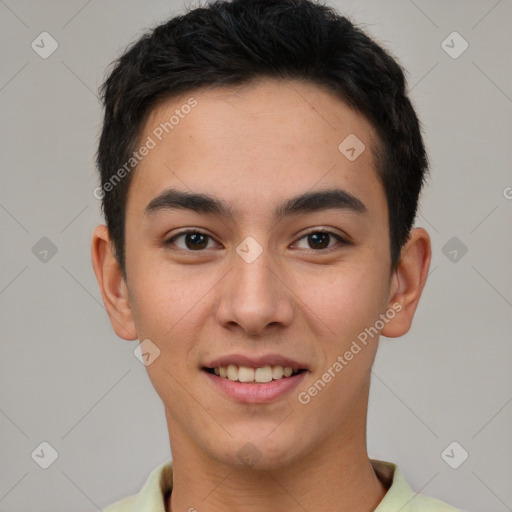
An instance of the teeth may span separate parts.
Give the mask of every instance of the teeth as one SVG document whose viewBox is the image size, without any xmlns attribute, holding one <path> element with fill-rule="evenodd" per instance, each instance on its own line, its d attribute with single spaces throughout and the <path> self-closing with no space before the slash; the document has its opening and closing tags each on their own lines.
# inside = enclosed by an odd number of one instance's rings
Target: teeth
<svg viewBox="0 0 512 512">
<path fill-rule="evenodd" d="M 272 376 L 272 368 L 269 366 L 264 366 L 266 367 L 257 368 L 254 373 L 255 377 L 254 381 L 261 383 L 271 382 L 273 377 Z"/>
<path fill-rule="evenodd" d="M 284 367 L 279 365 L 273 366 L 267 366 L 256 368 L 247 367 L 231 364 L 227 366 L 222 366 L 214 368 L 215 375 L 234 381 L 249 383 L 253 382 L 260 383 L 265 383 L 280 379 L 284 377 L 289 377 L 294 374 L 298 373 L 298 370 L 294 370 L 290 367 Z"/>
<path fill-rule="evenodd" d="M 272 375 L 273 379 L 277 379 L 275 380 L 282 378 L 284 374 L 284 370 L 282 366 L 274 366 L 272 369 Z"/>
<path fill-rule="evenodd" d="M 229 364 L 227 368 L 227 378 L 230 380 L 234 381 L 238 380 L 238 367 L 232 364 Z"/>
<path fill-rule="evenodd" d="M 239 367 L 238 372 L 238 380 L 241 382 L 253 382 L 255 379 L 255 372 L 253 368 L 241 367 Z"/>
</svg>

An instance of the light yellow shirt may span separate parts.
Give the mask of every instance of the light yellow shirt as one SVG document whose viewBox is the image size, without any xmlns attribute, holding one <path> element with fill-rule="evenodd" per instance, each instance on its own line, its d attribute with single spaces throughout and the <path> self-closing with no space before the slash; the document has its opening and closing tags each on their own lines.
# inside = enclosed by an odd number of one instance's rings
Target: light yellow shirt
<svg viewBox="0 0 512 512">
<path fill-rule="evenodd" d="M 414 492 L 403 477 L 402 473 L 397 465 L 389 462 L 370 459 L 375 472 L 388 490 L 386 494 L 377 507 L 374 512 L 461 512 L 456 509 L 437 499 Z M 165 512 L 165 501 L 172 488 L 172 460 L 160 465 L 151 473 L 139 494 L 128 497 L 105 508 L 103 512 Z"/>
</svg>

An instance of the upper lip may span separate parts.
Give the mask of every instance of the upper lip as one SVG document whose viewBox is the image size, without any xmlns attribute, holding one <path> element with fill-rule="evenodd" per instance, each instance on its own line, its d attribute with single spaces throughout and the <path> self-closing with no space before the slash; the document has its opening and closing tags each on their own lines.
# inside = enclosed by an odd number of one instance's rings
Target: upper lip
<svg viewBox="0 0 512 512">
<path fill-rule="evenodd" d="M 214 368 L 222 366 L 228 366 L 229 364 L 233 364 L 237 366 L 241 366 L 253 368 L 258 368 L 266 366 L 275 366 L 279 365 L 285 367 L 291 367 L 293 370 L 308 369 L 306 364 L 284 356 L 279 354 L 268 354 L 257 356 L 251 356 L 240 354 L 232 354 L 230 355 L 220 356 L 208 362 L 203 366 L 206 368 Z"/>
</svg>

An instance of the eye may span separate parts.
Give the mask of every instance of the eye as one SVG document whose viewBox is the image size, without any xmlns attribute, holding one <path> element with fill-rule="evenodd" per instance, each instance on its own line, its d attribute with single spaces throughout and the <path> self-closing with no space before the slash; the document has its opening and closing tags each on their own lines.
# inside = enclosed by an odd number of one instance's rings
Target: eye
<svg viewBox="0 0 512 512">
<path fill-rule="evenodd" d="M 328 250 L 334 247 L 333 245 L 329 245 L 332 240 L 334 239 L 338 241 L 339 245 L 345 245 L 349 243 L 339 235 L 330 231 L 322 230 L 317 230 L 308 233 L 299 239 L 299 241 L 305 239 L 309 247 L 301 247 L 308 250 L 314 250 L 314 251 L 326 249 Z"/>
<path fill-rule="evenodd" d="M 165 241 L 165 245 L 174 245 L 180 250 L 192 252 L 199 252 L 205 249 L 212 249 L 215 245 L 213 238 L 205 233 L 197 230 L 188 230 L 177 234 Z M 306 240 L 308 247 L 298 247 L 300 248 L 317 252 L 321 250 L 330 250 L 337 245 L 330 242 L 338 241 L 338 245 L 346 245 L 350 243 L 336 233 L 326 230 L 316 230 L 306 234 L 299 239 L 298 243 L 302 240 Z M 178 239 L 182 242 L 177 243 Z M 213 247 L 210 243 L 214 243 Z"/>
<path fill-rule="evenodd" d="M 212 237 L 202 232 L 195 230 L 189 230 L 177 234 L 172 237 L 165 242 L 166 245 L 176 245 L 179 249 L 187 251 L 199 251 L 203 249 L 212 248 L 208 246 L 209 241 L 213 241 Z M 180 239 L 184 239 L 182 245 L 175 242 Z"/>
</svg>

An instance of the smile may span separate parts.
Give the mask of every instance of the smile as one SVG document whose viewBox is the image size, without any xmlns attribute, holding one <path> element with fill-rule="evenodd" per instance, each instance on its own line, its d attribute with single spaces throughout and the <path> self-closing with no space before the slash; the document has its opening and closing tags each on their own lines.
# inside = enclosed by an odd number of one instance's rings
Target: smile
<svg viewBox="0 0 512 512">
<path fill-rule="evenodd" d="M 238 366 L 234 364 L 230 364 L 226 366 L 219 366 L 212 368 L 205 368 L 206 371 L 222 378 L 228 379 L 233 382 L 252 383 L 268 383 L 277 380 L 285 379 L 306 370 L 302 369 L 294 369 L 290 367 L 278 365 L 270 366 L 268 365 L 261 367 L 254 368 L 245 366 Z"/>
<path fill-rule="evenodd" d="M 252 404 L 268 404 L 288 395 L 299 386 L 309 372 L 301 369 L 293 370 L 289 367 L 267 366 L 255 368 L 232 365 L 209 368 L 203 368 L 203 373 L 207 378 L 208 384 L 213 391 L 239 403 Z M 226 377 L 221 376 L 221 368 Z M 265 379 L 264 383 L 255 379 Z M 272 377 L 275 371 L 276 378 Z M 219 375 L 214 371 L 218 369 Z M 240 378 L 246 380 L 241 382 Z"/>
</svg>

